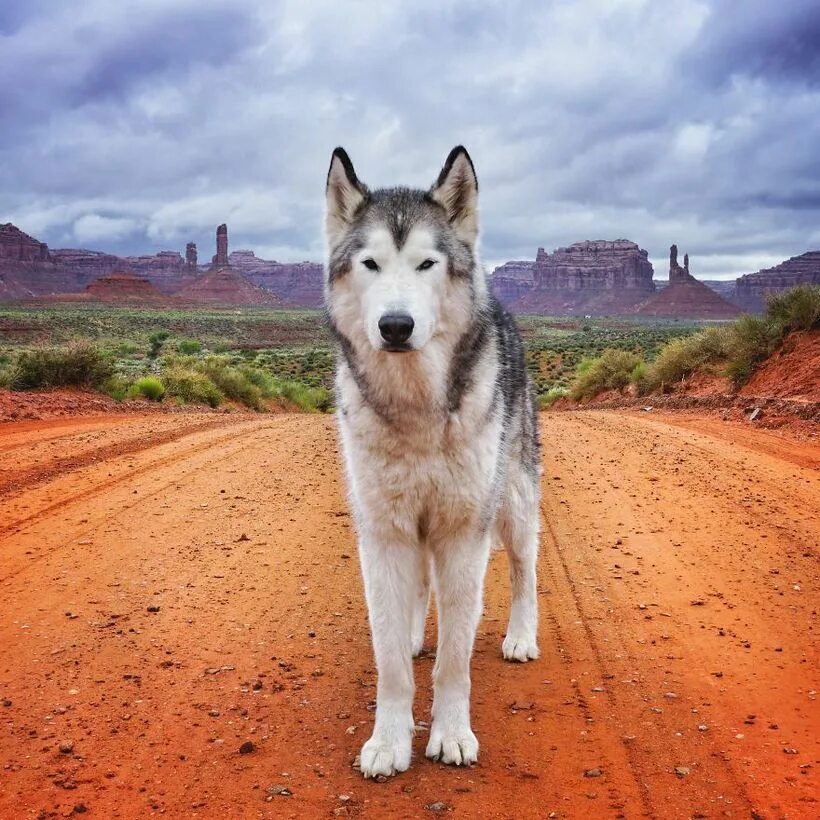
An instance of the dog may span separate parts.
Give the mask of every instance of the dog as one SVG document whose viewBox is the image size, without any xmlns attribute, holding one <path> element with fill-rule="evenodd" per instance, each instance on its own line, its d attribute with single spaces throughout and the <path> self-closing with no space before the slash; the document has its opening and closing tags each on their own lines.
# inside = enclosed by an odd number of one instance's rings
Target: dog
<svg viewBox="0 0 820 820">
<path fill-rule="evenodd" d="M 414 729 L 412 660 L 422 649 L 431 582 L 438 613 L 438 643 L 433 673 L 434 691 L 427 757 L 459 766 L 475 763 L 480 748 L 470 722 L 470 661 L 482 604 L 483 583 L 491 547 L 501 542 L 508 550 L 512 593 L 510 618 L 501 651 L 506 660 L 524 662 L 538 657 L 536 567 L 539 531 L 540 448 L 533 391 L 527 375 L 521 339 L 513 319 L 492 296 L 478 258 L 478 183 L 472 160 L 462 145 L 451 150 L 435 184 L 427 191 L 401 187 L 371 190 L 359 180 L 348 154 L 340 147 L 333 152 L 326 182 L 326 316 L 336 344 L 336 392 L 338 424 L 354 518 L 377 671 L 377 703 L 373 733 L 360 751 L 360 768 L 365 777 L 389 776 L 409 768 Z"/>
</svg>

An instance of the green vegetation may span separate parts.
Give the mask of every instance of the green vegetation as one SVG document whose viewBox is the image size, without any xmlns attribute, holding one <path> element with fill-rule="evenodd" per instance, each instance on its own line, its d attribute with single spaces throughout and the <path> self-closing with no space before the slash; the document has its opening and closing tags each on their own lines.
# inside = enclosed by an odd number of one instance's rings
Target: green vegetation
<svg viewBox="0 0 820 820">
<path fill-rule="evenodd" d="M 42 347 L 20 352 L 10 369 L 8 384 L 13 390 L 20 390 L 69 386 L 96 388 L 101 387 L 113 373 L 113 368 L 109 359 L 101 353 L 97 347 L 85 340 L 77 340 L 64 347 Z"/>
<path fill-rule="evenodd" d="M 725 376 L 738 388 L 749 380 L 758 366 L 776 351 L 790 332 L 820 328 L 820 286 L 803 285 L 768 298 L 766 314 L 762 316 L 743 315 L 733 323 L 718 327 L 709 327 L 693 334 L 672 340 L 660 348 L 653 359 L 637 357 L 631 359 L 621 351 L 609 348 L 596 358 L 583 360 L 577 368 L 570 392 L 574 399 L 589 398 L 608 389 L 622 390 L 631 384 L 638 395 L 663 390 L 697 373 Z"/>
<path fill-rule="evenodd" d="M 127 395 L 134 397 L 143 397 L 153 401 L 161 401 L 165 392 L 165 386 L 161 380 L 153 376 L 146 376 L 137 380 L 127 392 Z"/>
<path fill-rule="evenodd" d="M 636 372 L 642 362 L 637 354 L 625 350 L 607 349 L 600 357 L 583 360 L 579 366 L 570 393 L 571 398 L 578 400 L 592 397 L 597 394 L 606 390 L 621 390 L 631 383 L 633 372 Z"/>
<path fill-rule="evenodd" d="M 67 304 L 63 305 L 0 307 L 0 385 L 15 389 L 75 385 L 101 390 L 120 400 L 138 395 L 155 400 L 201 403 L 216 407 L 227 402 L 262 410 L 275 406 L 323 412 L 332 408 L 333 356 L 331 343 L 319 311 L 250 309 L 141 309 Z M 702 324 L 618 319 L 590 319 L 519 316 L 528 368 L 541 406 L 546 407 L 565 395 L 589 395 L 596 390 L 629 388 L 639 394 L 668 388 L 697 371 L 729 376 L 736 384 L 742 384 L 790 331 L 817 327 L 820 314 L 820 288 L 805 285 L 772 298 L 765 317 L 744 317 L 731 324 Z M 143 379 L 157 380 L 165 391 L 156 399 L 156 385 Z"/>
</svg>

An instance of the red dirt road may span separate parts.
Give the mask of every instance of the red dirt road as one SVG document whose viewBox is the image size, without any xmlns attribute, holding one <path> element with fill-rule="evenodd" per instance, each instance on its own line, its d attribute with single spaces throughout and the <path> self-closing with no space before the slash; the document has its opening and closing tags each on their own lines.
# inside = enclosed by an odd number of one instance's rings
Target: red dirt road
<svg viewBox="0 0 820 820">
<path fill-rule="evenodd" d="M 365 782 L 351 766 L 372 725 L 374 674 L 353 533 L 345 505 L 332 418 L 305 415 L 243 416 L 186 415 L 84 419 L 0 425 L 0 817 L 147 817 L 425 817 L 443 813 L 462 818 L 630 817 L 816 817 L 818 752 L 817 551 L 820 538 L 820 444 L 780 444 L 774 434 L 696 418 L 598 411 L 543 415 L 544 489 L 540 585 L 542 658 L 528 665 L 507 665 L 500 654 L 508 601 L 505 555 L 493 556 L 473 666 L 473 721 L 481 746 L 480 764 L 469 770 L 449 768 L 423 758 L 430 701 L 431 651 L 417 661 L 416 755 L 411 770 L 385 783 Z M 427 645 L 434 648 L 435 624 L 430 620 Z"/>
</svg>

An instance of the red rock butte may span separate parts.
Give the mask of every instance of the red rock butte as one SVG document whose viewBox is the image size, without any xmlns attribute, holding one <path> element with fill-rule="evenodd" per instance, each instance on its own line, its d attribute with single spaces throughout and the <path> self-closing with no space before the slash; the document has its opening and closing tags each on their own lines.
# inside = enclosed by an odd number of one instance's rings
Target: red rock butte
<svg viewBox="0 0 820 820">
<path fill-rule="evenodd" d="M 732 319 L 741 313 L 740 308 L 720 296 L 689 273 L 689 256 L 686 254 L 683 268 L 677 262 L 678 247 L 673 244 L 670 249 L 669 284 L 637 307 L 634 312 L 639 316 L 673 318 L 712 319 Z"/>
</svg>

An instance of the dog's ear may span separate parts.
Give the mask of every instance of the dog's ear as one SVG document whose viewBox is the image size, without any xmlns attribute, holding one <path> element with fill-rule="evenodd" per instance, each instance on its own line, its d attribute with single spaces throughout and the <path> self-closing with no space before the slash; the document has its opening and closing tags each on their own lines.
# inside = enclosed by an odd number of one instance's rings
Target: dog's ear
<svg viewBox="0 0 820 820">
<path fill-rule="evenodd" d="M 431 197 L 444 208 L 450 221 L 459 237 L 471 245 L 475 243 L 478 233 L 478 184 L 472 160 L 464 147 L 459 145 L 450 152 L 436 182 L 430 190 Z"/>
<path fill-rule="evenodd" d="M 326 188 L 326 232 L 328 243 L 332 247 L 350 223 L 357 209 L 365 199 L 368 193 L 366 186 L 359 181 L 347 152 L 338 146 L 333 152 L 327 177 Z"/>
</svg>

